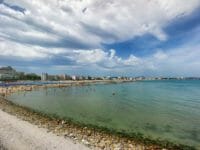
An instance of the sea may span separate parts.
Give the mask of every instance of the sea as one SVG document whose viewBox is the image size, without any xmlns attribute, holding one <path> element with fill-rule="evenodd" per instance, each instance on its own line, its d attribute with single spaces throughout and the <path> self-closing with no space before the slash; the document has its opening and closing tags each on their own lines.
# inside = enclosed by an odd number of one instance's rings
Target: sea
<svg viewBox="0 0 200 150">
<path fill-rule="evenodd" d="M 9 96 L 8 99 L 15 103 L 49 115 L 55 115 L 61 118 L 71 119 L 77 122 L 106 128 L 117 131 L 122 131 L 126 133 L 139 133 L 149 138 L 165 140 L 180 144 L 184 144 L 197 147 L 200 147 L 200 80 L 164 80 L 158 81 L 139 81 L 126 83 L 110 84 L 94 84 L 82 86 L 74 86 L 63 88 L 54 88 L 40 89 L 29 92 L 21 92 L 15 93 Z"/>
</svg>

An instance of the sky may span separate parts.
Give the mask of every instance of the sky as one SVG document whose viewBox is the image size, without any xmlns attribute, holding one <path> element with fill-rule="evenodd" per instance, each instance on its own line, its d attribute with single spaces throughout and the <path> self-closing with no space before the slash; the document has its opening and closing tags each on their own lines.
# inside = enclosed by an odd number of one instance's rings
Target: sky
<svg viewBox="0 0 200 150">
<path fill-rule="evenodd" d="M 0 66 L 12 66 L 20 71 L 40 73 L 45 72 L 52 74 L 63 74 L 105 76 L 103 75 L 118 76 L 200 76 L 200 0 L 33 0 L 29 1 L 25 0 L 0 0 Z"/>
</svg>

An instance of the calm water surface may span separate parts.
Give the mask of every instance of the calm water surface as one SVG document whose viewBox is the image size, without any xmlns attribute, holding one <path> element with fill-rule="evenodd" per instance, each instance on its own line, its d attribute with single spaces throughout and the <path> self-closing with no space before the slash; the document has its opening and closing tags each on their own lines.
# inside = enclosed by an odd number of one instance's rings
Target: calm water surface
<svg viewBox="0 0 200 150">
<path fill-rule="evenodd" d="M 140 132 L 147 136 L 154 138 L 160 138 L 179 143 L 197 146 L 200 147 L 200 81 L 196 80 L 197 81 L 148 81 L 128 83 L 118 84 L 102 84 L 78 87 L 70 87 L 61 89 L 57 88 L 42 89 L 37 91 L 16 93 L 9 97 L 10 100 L 18 104 L 25 106 L 50 114 L 55 114 L 61 117 L 72 118 L 77 121 L 90 124 L 101 126 L 118 130 L 124 130 L 127 132 Z"/>
</svg>

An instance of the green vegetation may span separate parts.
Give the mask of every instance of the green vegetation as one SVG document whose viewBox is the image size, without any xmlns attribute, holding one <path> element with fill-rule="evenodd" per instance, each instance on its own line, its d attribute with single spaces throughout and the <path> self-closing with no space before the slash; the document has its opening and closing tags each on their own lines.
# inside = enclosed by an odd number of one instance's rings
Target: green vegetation
<svg viewBox="0 0 200 150">
<path fill-rule="evenodd" d="M 28 74 L 22 75 L 19 76 L 19 80 L 41 80 L 41 77 L 36 74 L 32 73 Z"/>
<path fill-rule="evenodd" d="M 33 81 L 37 80 L 41 80 L 41 77 L 36 74 L 32 73 L 28 74 L 21 74 L 23 73 L 19 74 L 15 77 L 13 78 L 8 78 L 0 79 L 0 81 L 11 82 L 21 80 L 33 80 Z"/>
</svg>

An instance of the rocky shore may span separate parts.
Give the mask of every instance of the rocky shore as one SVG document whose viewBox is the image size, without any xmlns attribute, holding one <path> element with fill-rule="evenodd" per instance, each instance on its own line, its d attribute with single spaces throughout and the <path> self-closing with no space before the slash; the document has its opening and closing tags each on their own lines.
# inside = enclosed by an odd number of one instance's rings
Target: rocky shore
<svg viewBox="0 0 200 150">
<path fill-rule="evenodd" d="M 85 80 L 81 81 L 64 81 L 56 83 L 40 84 L 30 85 L 32 84 L 27 84 L 27 85 L 22 82 L 20 86 L 20 82 L 16 85 L 9 86 L 9 84 L 5 84 L 5 86 L 0 86 L 0 96 L 5 97 L 9 95 L 10 94 L 22 91 L 24 91 L 26 92 L 42 88 L 61 88 L 73 86 L 81 86 L 93 84 L 102 84 L 119 83 L 128 82 L 132 82 L 134 81 L 120 80 L 113 81 L 111 80 Z"/>
<path fill-rule="evenodd" d="M 62 137 L 68 138 L 72 139 L 75 143 L 81 143 L 92 149 L 98 149 L 115 150 L 119 149 L 124 150 L 134 150 L 132 149 L 139 150 L 164 150 L 168 149 L 183 150 L 181 149 L 188 150 L 194 149 L 194 148 L 182 145 L 177 145 L 166 141 L 154 140 L 149 139 L 145 138 L 141 135 L 137 134 L 127 135 L 123 134 L 123 132 L 117 132 L 102 128 L 89 125 L 84 125 L 80 123 L 74 122 L 70 120 L 62 120 L 55 116 L 46 115 L 38 112 L 35 112 L 31 110 L 17 105 L 7 100 L 0 98 L 0 109 L 10 114 L 14 115 L 23 120 L 30 122 L 30 123 L 38 126 L 38 127 L 47 129 L 47 132 L 50 132 Z"/>
<path fill-rule="evenodd" d="M 30 123 L 22 120 L 13 115 L 11 115 L 7 113 L 0 110 L 0 122 L 1 120 L 0 127 L 0 134 L 1 142 L 3 145 L 2 149 L 15 150 L 48 150 L 63 150 L 67 148 L 69 148 L 72 150 L 89 150 L 89 148 L 84 145 L 80 143 L 76 143 L 76 144 L 69 138 L 65 138 L 61 136 L 58 136 L 50 132 L 47 132 L 47 129 L 43 128 L 38 128 L 37 126 Z"/>
</svg>

